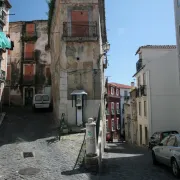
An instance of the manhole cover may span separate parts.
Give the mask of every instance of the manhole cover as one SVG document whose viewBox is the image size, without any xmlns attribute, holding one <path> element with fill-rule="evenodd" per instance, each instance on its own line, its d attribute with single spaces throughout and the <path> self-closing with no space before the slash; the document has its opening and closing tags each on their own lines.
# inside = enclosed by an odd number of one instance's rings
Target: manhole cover
<svg viewBox="0 0 180 180">
<path fill-rule="evenodd" d="M 33 157 L 34 157 L 33 153 L 31 152 L 23 152 L 23 154 L 24 158 Z"/>
<path fill-rule="evenodd" d="M 36 168 L 28 167 L 30 168 L 25 168 L 18 171 L 19 174 L 24 175 L 34 175 L 40 172 L 40 169 Z"/>
</svg>

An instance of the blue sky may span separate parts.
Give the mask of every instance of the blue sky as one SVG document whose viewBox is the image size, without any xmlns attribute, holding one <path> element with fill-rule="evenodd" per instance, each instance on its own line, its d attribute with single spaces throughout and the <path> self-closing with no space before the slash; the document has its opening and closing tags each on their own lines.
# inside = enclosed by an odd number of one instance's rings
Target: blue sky
<svg viewBox="0 0 180 180">
<path fill-rule="evenodd" d="M 136 62 L 138 58 L 135 53 L 139 46 L 144 45 L 153 44 L 151 45 L 160 44 L 175 44 L 175 36 L 174 13 L 173 0 L 106 0 L 106 11 L 107 27 L 108 39 L 111 45 L 111 49 L 108 55 L 109 65 L 105 75 L 110 76 L 108 81 L 115 82 L 125 84 L 129 84 L 133 80 L 132 76 L 136 70 Z M 15 13 L 15 15 L 10 16 L 10 21 L 30 20 L 41 19 L 47 19 L 46 13 L 48 10 L 47 5 L 45 0 L 10 0 L 13 7 L 11 10 L 11 13 Z"/>
</svg>

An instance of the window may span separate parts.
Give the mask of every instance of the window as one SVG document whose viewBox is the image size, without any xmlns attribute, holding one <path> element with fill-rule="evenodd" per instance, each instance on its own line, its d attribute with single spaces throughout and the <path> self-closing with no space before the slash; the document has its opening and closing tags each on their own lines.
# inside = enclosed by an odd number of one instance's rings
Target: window
<svg viewBox="0 0 180 180">
<path fill-rule="evenodd" d="M 3 31 L 3 27 L 0 23 L 0 31 L 2 32 Z"/>
<path fill-rule="evenodd" d="M 147 110 L 146 101 L 144 101 L 144 116 L 147 116 Z"/>
<path fill-rule="evenodd" d="M 114 95 L 114 89 L 115 88 L 111 87 L 111 95 Z"/>
<path fill-rule="evenodd" d="M 124 97 L 127 97 L 128 96 L 128 92 L 126 91 L 124 91 Z"/>
<path fill-rule="evenodd" d="M 176 139 L 176 137 L 174 136 L 170 136 L 170 137 L 167 143 L 167 146 L 174 146 Z"/>
<path fill-rule="evenodd" d="M 160 142 L 164 145 L 162 146 L 166 146 L 167 142 L 169 138 L 169 136 L 166 137 Z"/>
<path fill-rule="evenodd" d="M 108 124 L 108 120 L 106 118 L 106 131 L 107 133 L 109 129 Z"/>
<path fill-rule="evenodd" d="M 177 6 L 180 7 L 180 0 L 177 0 Z"/>
<path fill-rule="evenodd" d="M 111 109 L 114 109 L 114 102 L 111 102 Z"/>
<path fill-rule="evenodd" d="M 140 84 L 140 75 L 137 80 L 137 85 L 139 88 Z"/>
<path fill-rule="evenodd" d="M 117 118 L 117 129 L 119 129 L 119 118 Z"/>
<path fill-rule="evenodd" d="M 116 103 L 116 108 L 117 110 L 121 108 L 119 108 L 119 103 Z"/>
<path fill-rule="evenodd" d="M 119 89 L 116 89 L 116 96 L 119 96 Z"/>
<path fill-rule="evenodd" d="M 143 85 L 146 85 L 146 75 L 147 74 L 143 73 Z"/>
<path fill-rule="evenodd" d="M 139 114 L 141 117 L 141 102 L 139 102 Z"/>
<path fill-rule="evenodd" d="M 115 128 L 114 127 L 114 119 L 111 119 L 111 126 L 113 132 Z"/>
</svg>

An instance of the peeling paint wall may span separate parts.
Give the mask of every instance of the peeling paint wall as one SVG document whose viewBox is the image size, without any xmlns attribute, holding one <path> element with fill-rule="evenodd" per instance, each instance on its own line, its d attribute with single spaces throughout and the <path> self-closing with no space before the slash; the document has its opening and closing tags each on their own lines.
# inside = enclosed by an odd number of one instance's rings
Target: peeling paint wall
<svg viewBox="0 0 180 180">
<path fill-rule="evenodd" d="M 100 32 L 98 0 L 87 0 L 86 3 L 81 0 L 60 0 L 56 1 L 55 10 L 54 16 L 52 20 L 51 35 L 50 41 L 51 53 L 52 65 L 51 63 L 52 75 L 53 81 L 52 86 L 54 98 L 53 97 L 54 105 L 54 111 L 55 119 L 60 119 L 62 113 L 65 113 L 65 118 L 70 125 L 76 125 L 76 112 L 75 107 L 72 107 L 72 98 L 70 94 L 75 90 L 80 89 L 85 91 L 88 93 L 87 98 L 87 104 L 84 108 L 84 121 L 87 121 L 88 118 L 93 116 L 97 117 L 98 113 L 98 107 L 102 100 L 102 96 L 104 80 L 104 74 L 100 57 L 101 51 L 102 53 L 101 39 L 99 36 Z M 97 31 L 98 39 L 96 40 L 78 42 L 72 40 L 71 42 L 63 40 L 63 22 L 70 22 L 71 18 L 71 10 L 87 10 L 89 15 L 89 21 L 97 22 Z M 100 60 L 100 66 L 98 63 Z M 57 32 L 59 33 L 52 33 Z"/>
<path fill-rule="evenodd" d="M 9 94 L 6 92 L 4 96 L 4 104 L 21 105 L 25 105 L 26 89 L 31 88 L 33 89 L 33 93 L 43 93 L 48 86 L 51 90 L 51 75 L 50 71 L 51 57 L 49 52 L 44 49 L 48 41 L 47 28 L 47 21 L 43 20 L 35 20 L 37 21 L 25 22 L 23 21 L 10 23 L 9 28 L 11 40 L 14 41 L 14 50 L 9 53 L 8 58 L 8 65 L 10 69 L 10 80 L 6 80 L 6 90 L 9 91 Z M 37 39 L 33 39 L 25 40 L 26 36 L 26 23 L 35 24 L 35 28 Z M 33 78 L 33 82 L 25 82 L 25 66 L 29 67 L 27 65 L 32 66 Z M 26 49 L 27 43 L 34 43 L 34 52 L 31 52 L 34 54 L 32 58 L 28 59 L 25 58 Z"/>
</svg>

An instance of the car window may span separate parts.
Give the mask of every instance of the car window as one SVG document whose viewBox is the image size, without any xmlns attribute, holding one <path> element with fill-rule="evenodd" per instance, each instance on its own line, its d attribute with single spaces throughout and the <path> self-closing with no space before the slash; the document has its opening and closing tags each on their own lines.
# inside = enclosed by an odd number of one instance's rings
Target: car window
<svg viewBox="0 0 180 180">
<path fill-rule="evenodd" d="M 35 95 L 35 101 L 42 101 L 42 96 L 41 95 L 37 95 L 36 97 Z"/>
<path fill-rule="evenodd" d="M 171 136 L 168 141 L 167 144 L 167 146 L 174 146 L 176 138 L 174 137 L 176 136 Z"/>
<path fill-rule="evenodd" d="M 169 132 L 163 132 L 162 135 L 162 139 L 163 139 L 169 135 L 171 133 Z"/>
<path fill-rule="evenodd" d="M 43 95 L 43 101 L 49 101 L 49 96 L 47 95 Z"/>
<path fill-rule="evenodd" d="M 176 131 L 172 131 L 171 134 L 178 134 L 178 132 Z"/>
<path fill-rule="evenodd" d="M 169 138 L 169 136 L 166 137 L 160 142 L 164 145 L 162 146 L 166 146 L 167 142 Z"/>
</svg>

